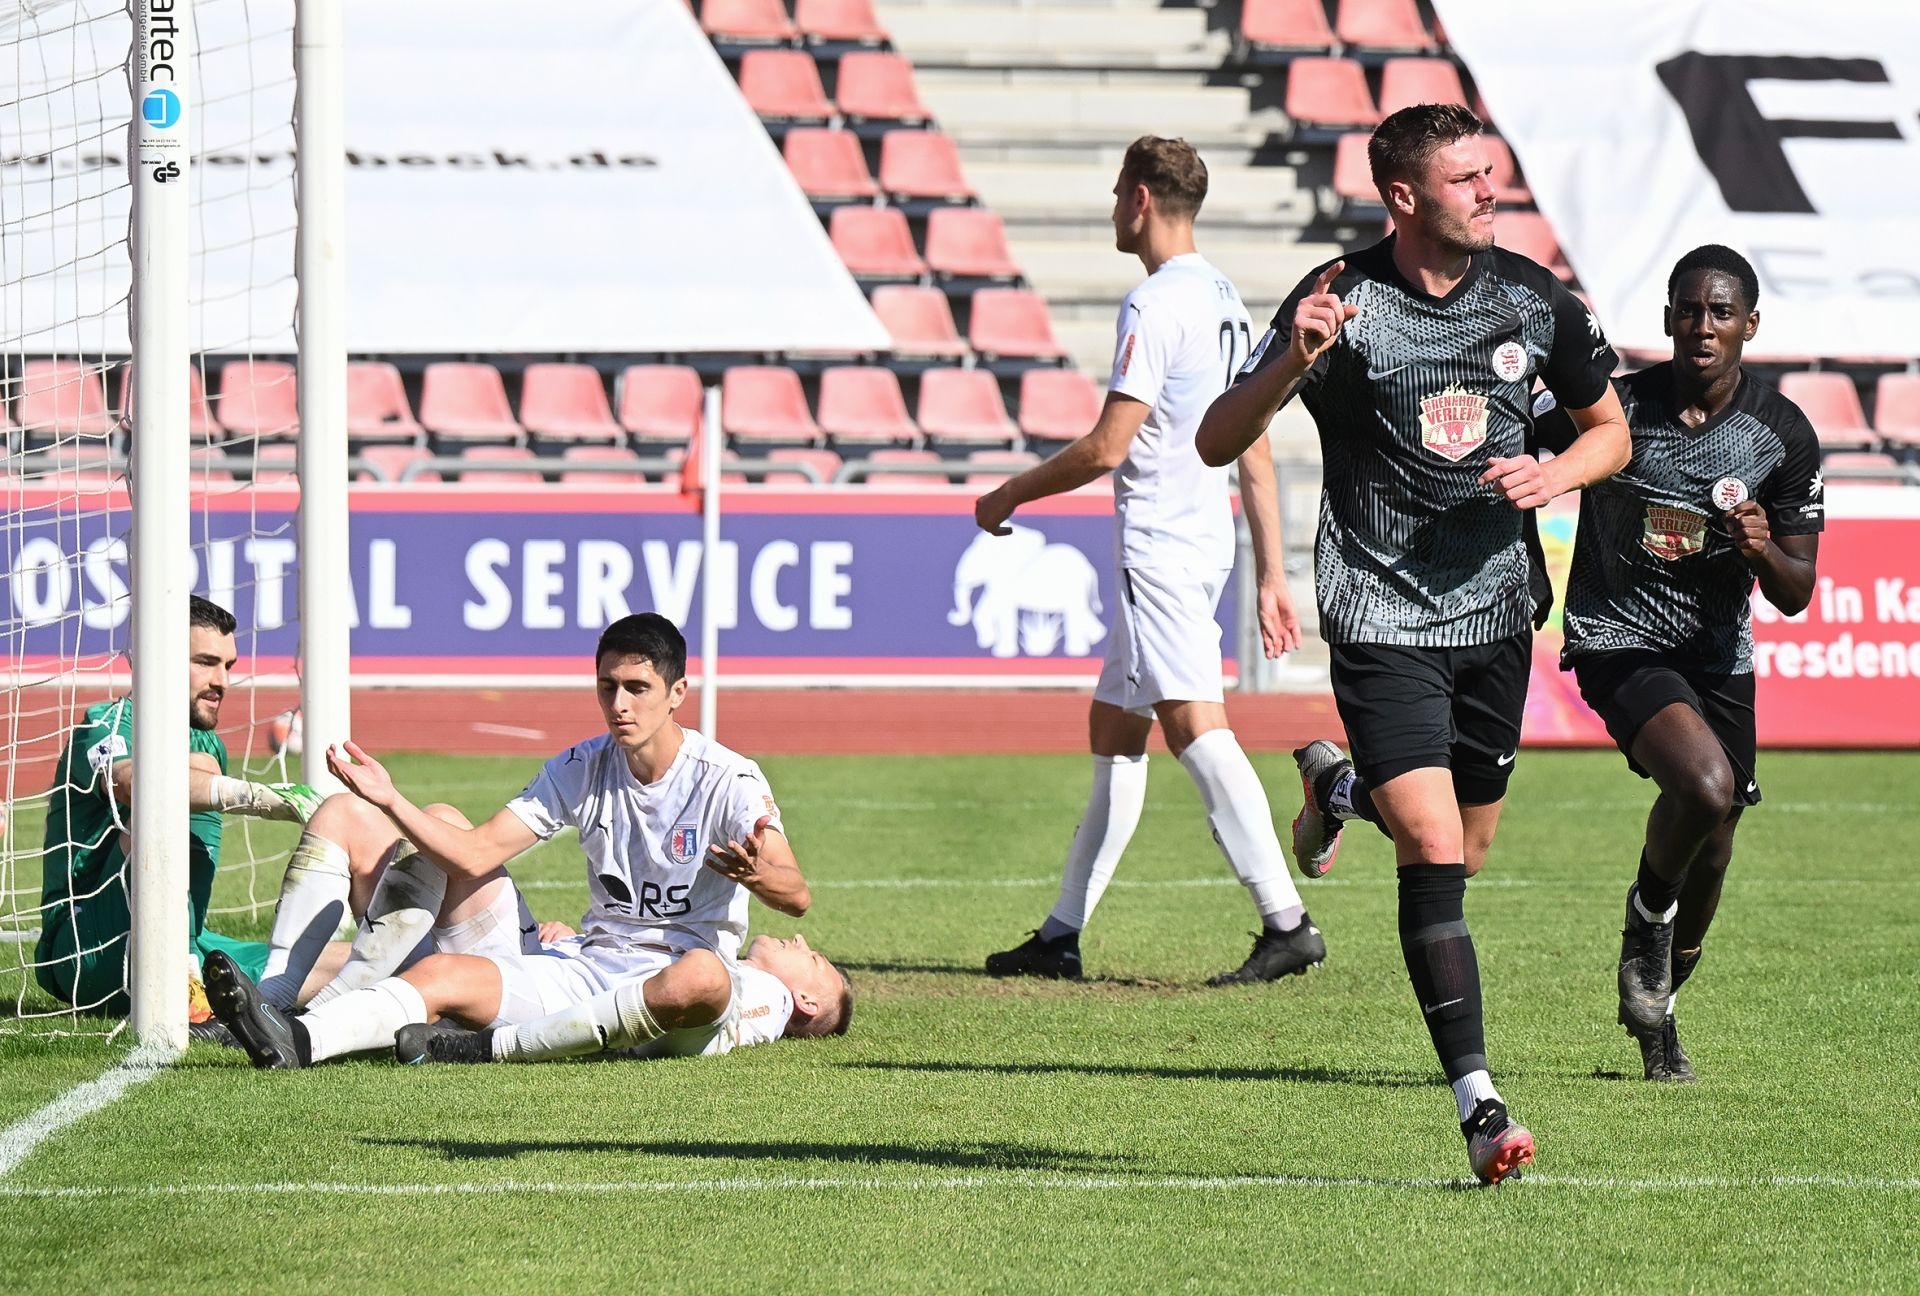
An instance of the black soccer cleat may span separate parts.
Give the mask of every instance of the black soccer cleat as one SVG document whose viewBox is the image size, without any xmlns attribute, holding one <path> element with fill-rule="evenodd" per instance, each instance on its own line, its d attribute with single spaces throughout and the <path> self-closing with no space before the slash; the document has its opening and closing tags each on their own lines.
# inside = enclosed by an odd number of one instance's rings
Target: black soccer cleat
<svg viewBox="0 0 1920 1296">
<path fill-rule="evenodd" d="M 1274 981 L 1284 976 L 1301 974 L 1323 962 L 1326 956 L 1325 942 L 1318 929 L 1305 914 L 1297 928 L 1284 932 L 1268 927 L 1258 933 L 1249 956 L 1239 968 L 1211 977 L 1207 984 L 1213 987 Z"/>
<path fill-rule="evenodd" d="M 296 1028 L 289 1018 L 260 995 L 257 987 L 225 952 L 216 950 L 207 956 L 202 970 L 210 1008 L 258 1069 L 298 1069 L 304 1066 L 296 1040 Z"/>
<path fill-rule="evenodd" d="M 1082 963 L 1077 933 L 1072 933 L 1052 941 L 1044 940 L 1036 929 L 1025 942 L 1012 949 L 991 954 L 985 959 L 985 970 L 990 975 L 998 977 L 1024 976 L 1051 979 L 1078 980 L 1083 978 Z"/>
<path fill-rule="evenodd" d="M 1619 1022 L 1637 1038 L 1660 1031 L 1672 993 L 1671 967 L 1673 923 L 1653 923 L 1642 918 L 1636 904 L 1637 886 L 1629 889 L 1618 970 Z"/>
<path fill-rule="evenodd" d="M 1323 877 L 1335 861 L 1343 824 L 1327 803 L 1327 794 L 1339 778 L 1352 768 L 1352 763 L 1333 742 L 1321 738 L 1292 752 L 1302 781 L 1303 806 L 1291 825 L 1291 843 L 1296 864 L 1303 876 L 1313 879 Z"/>
<path fill-rule="evenodd" d="M 483 1063 L 493 1061 L 491 1050 L 492 1030 L 469 1030 L 444 1021 L 428 1024 L 409 1024 L 397 1032 L 394 1049 L 396 1061 L 405 1064 L 417 1064 L 428 1061 L 448 1063 Z"/>
<path fill-rule="evenodd" d="M 198 1022 L 189 1022 L 188 1033 L 190 1041 L 208 1042 L 230 1048 L 239 1049 L 241 1044 L 217 1017 Z"/>
<path fill-rule="evenodd" d="M 1696 1081 L 1696 1075 L 1678 1039 L 1675 1019 L 1669 1013 L 1657 1031 L 1634 1036 L 1642 1051 L 1644 1078 L 1649 1081 L 1672 1083 L 1690 1083 Z"/>
</svg>

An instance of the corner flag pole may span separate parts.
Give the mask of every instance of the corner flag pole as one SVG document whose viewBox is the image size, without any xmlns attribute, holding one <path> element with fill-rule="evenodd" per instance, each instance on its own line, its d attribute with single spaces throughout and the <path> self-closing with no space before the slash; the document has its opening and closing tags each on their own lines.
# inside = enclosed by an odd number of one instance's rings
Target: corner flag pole
<svg viewBox="0 0 1920 1296">
<path fill-rule="evenodd" d="M 719 599 L 716 576 L 721 566 L 717 558 L 720 541 L 720 473 L 722 450 L 719 386 L 706 389 L 701 433 L 703 438 L 701 584 L 701 658 L 700 731 L 709 738 L 716 738 L 718 677 Z"/>
</svg>

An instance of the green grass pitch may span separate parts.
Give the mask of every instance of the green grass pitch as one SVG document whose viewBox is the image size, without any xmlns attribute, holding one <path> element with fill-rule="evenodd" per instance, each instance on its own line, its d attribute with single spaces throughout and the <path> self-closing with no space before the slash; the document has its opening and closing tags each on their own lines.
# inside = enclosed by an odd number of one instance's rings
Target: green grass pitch
<svg viewBox="0 0 1920 1296">
<path fill-rule="evenodd" d="M 1913 1290 L 1920 1287 L 1920 879 L 1913 866 L 1920 756 L 1772 754 L 1763 759 L 1764 804 L 1747 815 L 1718 924 L 1679 1015 L 1700 1084 L 1648 1086 L 1612 1010 L 1618 923 L 1651 791 L 1610 752 L 1524 756 L 1494 857 L 1467 899 L 1483 969 L 1494 1076 L 1541 1150 L 1527 1181 L 1467 1191 L 1463 1144 L 1400 963 L 1387 844 L 1361 825 L 1327 881 L 1302 885 L 1331 951 L 1325 968 L 1279 985 L 1220 991 L 1199 983 L 1245 956 L 1253 913 L 1208 839 L 1197 797 L 1175 761 L 1155 759 L 1147 815 L 1085 942 L 1088 984 L 995 983 L 979 961 L 1040 923 L 1086 789 L 1083 758 L 790 758 L 765 761 L 816 900 L 801 930 L 852 969 L 860 1001 L 850 1037 L 660 1063 L 402 1069 L 378 1060 L 272 1075 L 210 1045 L 50 1139 L 0 1180 L 0 1291 L 713 1291 L 767 1286 L 837 1292 Z M 0 1124 L 10 1125 L 111 1065 L 127 1046 L 8 1020 L 0 1040 Z M 393 762 L 403 787 L 484 815 L 520 787 L 532 761 L 411 756 Z M 515 866 L 540 917 L 577 918 L 586 894 L 574 845 L 563 839 Z M 1290 762 L 1258 759 L 1282 819 L 1293 812 Z M 784 934 L 790 923 L 758 910 L 755 929 Z"/>
</svg>

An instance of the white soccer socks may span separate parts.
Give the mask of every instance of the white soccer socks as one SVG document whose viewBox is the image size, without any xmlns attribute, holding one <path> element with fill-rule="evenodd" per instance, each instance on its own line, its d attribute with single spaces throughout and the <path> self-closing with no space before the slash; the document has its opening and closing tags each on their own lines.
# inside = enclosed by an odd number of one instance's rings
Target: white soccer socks
<svg viewBox="0 0 1920 1296">
<path fill-rule="evenodd" d="M 653 978 L 647 978 L 625 984 L 531 1022 L 497 1027 L 492 1035 L 492 1055 L 495 1061 L 531 1061 L 593 1053 L 608 1049 L 632 1048 L 659 1038 L 664 1034 L 645 1003 L 645 987 Z"/>
<path fill-rule="evenodd" d="M 267 1001 L 282 1009 L 292 1007 L 304 982 L 347 914 L 350 885 L 349 856 L 345 848 L 307 831 L 295 847 L 283 879 L 270 936 L 270 949 L 258 990 Z"/>
<path fill-rule="evenodd" d="M 424 1023 L 429 1019 L 426 1004 L 419 991 L 408 982 L 394 976 L 361 990 L 341 995 L 318 1008 L 311 1008 L 297 1020 L 307 1031 L 310 1061 L 317 1062 L 344 1055 L 392 1047 L 398 1031 L 406 1025 Z"/>
<path fill-rule="evenodd" d="M 402 841 L 377 885 L 348 960 L 334 979 L 314 995 L 309 1006 L 317 1007 L 347 993 L 370 986 L 403 970 L 432 947 L 429 937 L 445 895 L 446 875 L 418 852 L 411 842 Z"/>
<path fill-rule="evenodd" d="M 1093 780 L 1087 808 L 1075 832 L 1063 872 L 1060 895 L 1041 933 L 1044 939 L 1053 939 L 1083 929 L 1096 907 L 1138 825 L 1144 807 L 1147 785 L 1147 756 L 1092 756 Z"/>
<path fill-rule="evenodd" d="M 1274 824 L 1268 798 L 1258 776 L 1230 728 L 1208 730 L 1193 741 L 1179 758 L 1200 792 L 1216 842 L 1243 885 L 1247 888 L 1266 926 L 1283 932 L 1298 927 L 1304 916 L 1304 907 L 1289 873 Z"/>
</svg>

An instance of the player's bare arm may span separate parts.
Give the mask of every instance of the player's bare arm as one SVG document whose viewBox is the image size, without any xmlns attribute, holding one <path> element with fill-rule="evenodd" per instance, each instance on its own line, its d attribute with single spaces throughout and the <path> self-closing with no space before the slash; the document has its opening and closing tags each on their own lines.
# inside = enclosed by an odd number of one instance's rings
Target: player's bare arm
<svg viewBox="0 0 1920 1296">
<path fill-rule="evenodd" d="M 997 536 L 1011 533 L 1005 524 L 1020 505 L 1073 490 L 1097 480 L 1123 462 L 1148 413 L 1148 405 L 1119 393 L 1109 393 L 1093 429 L 1042 463 L 1008 480 L 979 498 L 974 511 L 979 528 Z"/>
<path fill-rule="evenodd" d="M 1359 307 L 1343 302 L 1330 288 L 1346 264 L 1338 260 L 1321 272 L 1310 293 L 1297 304 L 1292 322 L 1288 350 L 1282 357 L 1230 388 L 1212 403 L 1196 434 L 1196 445 L 1205 464 L 1221 467 L 1246 453 L 1320 355 L 1333 345 L 1345 323 L 1359 315 Z"/>
<path fill-rule="evenodd" d="M 1724 525 L 1768 601 L 1784 615 L 1795 615 L 1808 607 L 1816 580 L 1819 533 L 1773 537 L 1765 507 L 1750 498 L 1737 505 L 1724 516 Z"/>
<path fill-rule="evenodd" d="M 704 862 L 705 866 L 743 886 L 764 904 L 791 917 L 803 917 L 810 907 L 810 892 L 787 840 L 782 833 L 772 828 L 770 816 L 762 816 L 744 840 L 712 845 Z"/>
<path fill-rule="evenodd" d="M 1271 659 L 1300 648 L 1301 627 L 1284 571 L 1284 547 L 1280 507 L 1269 439 L 1264 432 L 1238 460 L 1241 499 L 1254 553 L 1257 594 L 1257 613 L 1264 653 Z"/>
<path fill-rule="evenodd" d="M 1512 457 L 1492 457 L 1482 479 L 1518 509 L 1538 509 L 1558 496 L 1608 478 L 1627 465 L 1631 455 L 1631 437 L 1617 392 L 1609 384 L 1598 402 L 1590 406 L 1566 411 L 1577 432 L 1564 452 L 1543 463 L 1530 453 Z"/>
<path fill-rule="evenodd" d="M 408 800 L 394 785 L 387 770 L 355 742 L 348 741 L 327 751 L 327 767 L 350 791 L 377 808 L 428 857 L 451 874 L 477 878 L 491 874 L 537 842 L 537 834 L 505 807 L 480 824 L 469 829 L 435 816 Z"/>
</svg>

